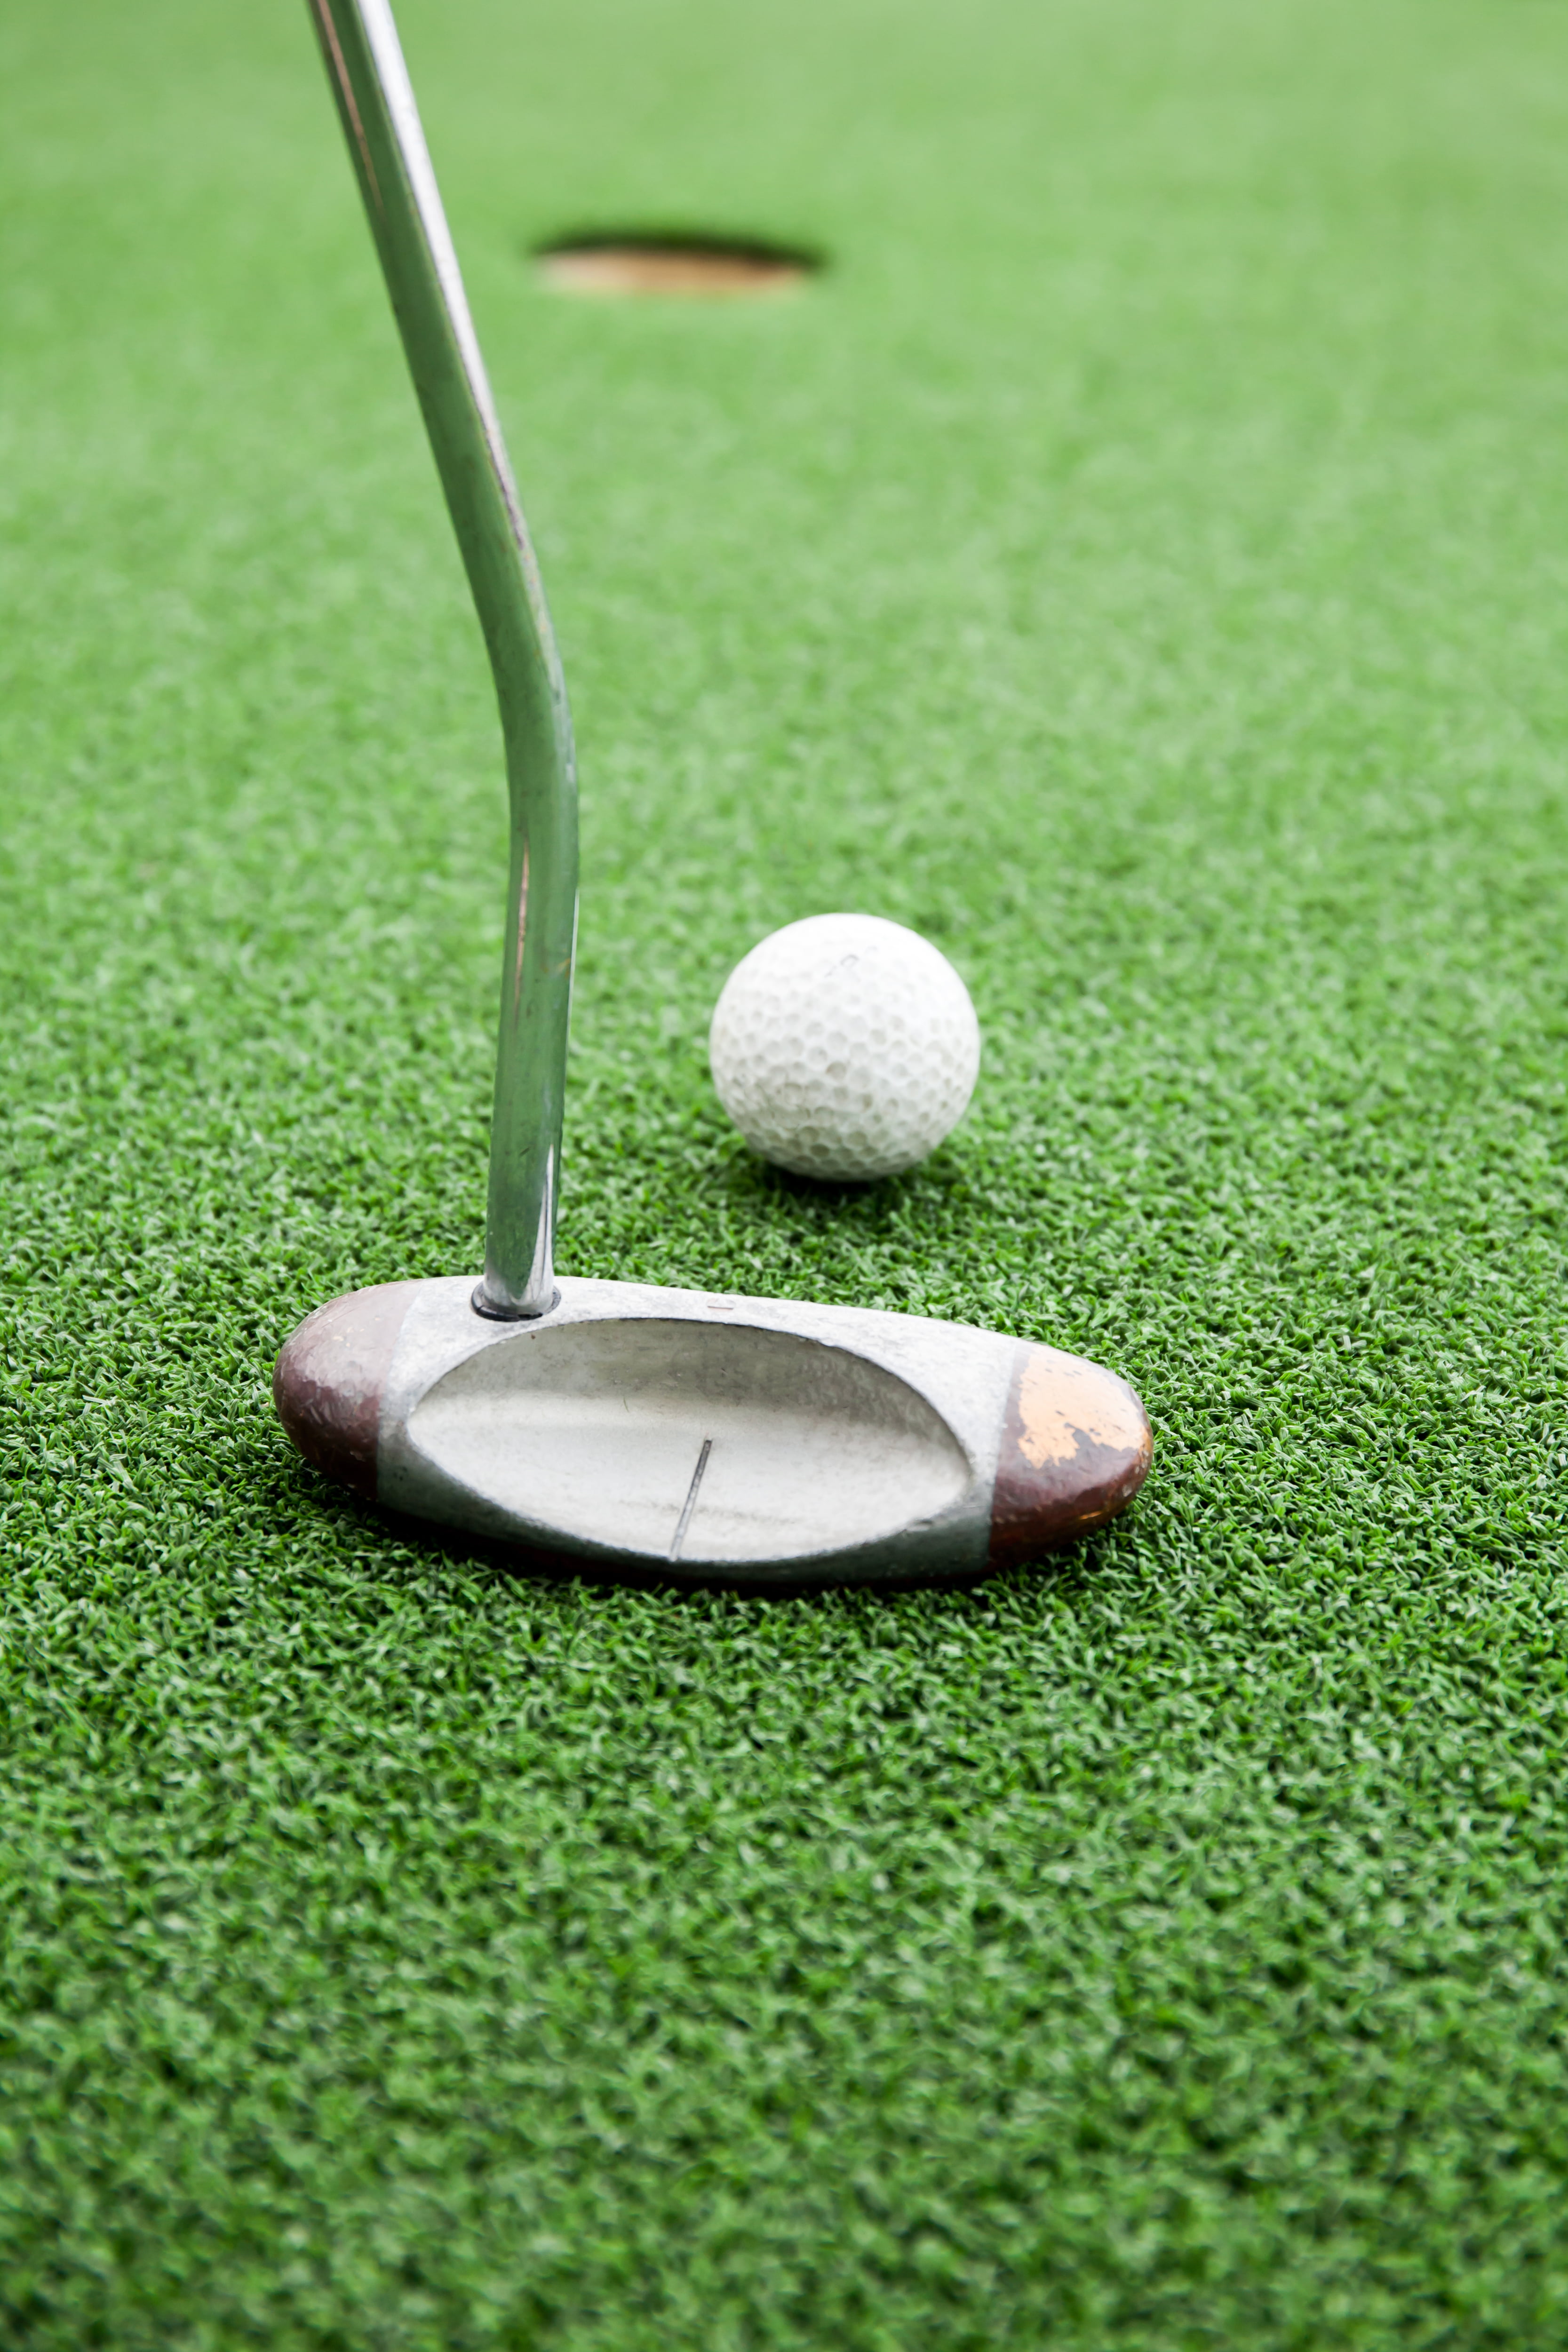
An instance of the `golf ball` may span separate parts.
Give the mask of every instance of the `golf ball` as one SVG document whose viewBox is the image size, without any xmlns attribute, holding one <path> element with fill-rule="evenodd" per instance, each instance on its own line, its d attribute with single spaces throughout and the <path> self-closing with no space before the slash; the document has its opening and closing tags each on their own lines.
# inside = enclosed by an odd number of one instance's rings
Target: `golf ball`
<svg viewBox="0 0 1568 2352">
<path fill-rule="evenodd" d="M 933 945 L 903 925 L 864 914 L 833 913 L 796 921 L 764 940 L 736 966 L 719 998 L 710 1034 L 710 1067 L 723 1107 L 752 1147 L 784 1169 L 816 1178 L 867 1181 L 909 1168 L 930 1152 L 952 1129 L 968 1105 L 978 1072 L 981 1035 L 964 982 Z"/>
</svg>

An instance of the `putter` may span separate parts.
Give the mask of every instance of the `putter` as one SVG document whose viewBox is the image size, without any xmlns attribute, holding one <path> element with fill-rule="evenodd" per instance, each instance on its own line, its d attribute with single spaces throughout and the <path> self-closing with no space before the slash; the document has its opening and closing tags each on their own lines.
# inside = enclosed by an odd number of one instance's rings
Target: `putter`
<svg viewBox="0 0 1568 2352">
<path fill-rule="evenodd" d="M 638 1567 L 681 1581 L 783 1587 L 961 1576 L 1031 1559 L 1104 1524 L 1126 1505 L 1147 1475 L 1152 1439 L 1142 1404 L 1123 1381 L 1083 1359 L 984 1329 L 893 1313 L 554 1276 L 553 1255 L 577 883 L 576 795 L 570 719 L 552 626 L 387 0 L 310 0 L 331 79 L 493 668 L 510 777 L 510 856 L 483 1275 L 387 1283 L 335 1298 L 305 1319 L 278 1357 L 273 1394 L 282 1425 L 308 1463 L 380 1506 L 509 1543 L 561 1567 Z"/>
</svg>

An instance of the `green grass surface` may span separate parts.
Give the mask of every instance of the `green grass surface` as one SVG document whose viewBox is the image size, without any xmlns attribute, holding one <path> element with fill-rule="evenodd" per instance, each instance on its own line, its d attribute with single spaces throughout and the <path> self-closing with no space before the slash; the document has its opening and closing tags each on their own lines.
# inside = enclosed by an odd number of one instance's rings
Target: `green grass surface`
<svg viewBox="0 0 1568 2352">
<path fill-rule="evenodd" d="M 500 753 L 479 641 L 304 13 L 160 0 L 58 12 L 14 0 L 0 21 L 0 636 L 5 1440 L 0 1686 L 0 2334 L 8 2347 L 266 2352 L 997 2347 L 1512 2347 L 1568 2342 L 1568 1679 L 1563 1296 L 1568 687 L 1568 12 L 1543 0 L 1188 0 L 407 1 L 403 29 L 562 635 L 582 743 L 584 897 L 561 1258 L 564 1268 L 906 1307 L 1039 1335 L 1125 1370 L 1157 1424 L 1156 1471 L 1126 1522 L 1064 1563 L 964 1592 L 766 1602 L 554 1583 L 377 1520 L 301 1467 L 269 1416 L 269 1360 L 300 1315 L 349 1285 L 477 1265 L 503 870 Z M 973 1113 L 922 1171 L 862 1192 L 776 1179 L 727 1129 L 705 1074 L 706 1014 L 738 953 L 779 922 L 847 904 L 919 925 L 971 981 L 987 1045 Z M 804 298 L 747 308 L 572 303 L 530 284 L 527 246 L 565 227 L 651 220 L 805 239 L 834 264 Z"/>
</svg>

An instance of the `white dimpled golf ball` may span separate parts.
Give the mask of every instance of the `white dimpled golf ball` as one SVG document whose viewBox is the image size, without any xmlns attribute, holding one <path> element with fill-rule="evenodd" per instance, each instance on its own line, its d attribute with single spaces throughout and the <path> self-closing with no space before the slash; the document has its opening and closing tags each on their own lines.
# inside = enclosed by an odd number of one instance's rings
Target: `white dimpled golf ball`
<svg viewBox="0 0 1568 2352">
<path fill-rule="evenodd" d="M 733 971 L 719 999 L 709 1036 L 711 1070 L 723 1106 L 748 1142 L 767 1159 L 792 1171 L 821 1179 L 870 1180 L 908 1169 L 928 1154 L 956 1125 L 972 1096 L 981 1058 L 978 1022 L 964 983 L 938 949 L 903 925 L 861 914 L 835 913 L 798 920 L 763 940 Z"/>
</svg>

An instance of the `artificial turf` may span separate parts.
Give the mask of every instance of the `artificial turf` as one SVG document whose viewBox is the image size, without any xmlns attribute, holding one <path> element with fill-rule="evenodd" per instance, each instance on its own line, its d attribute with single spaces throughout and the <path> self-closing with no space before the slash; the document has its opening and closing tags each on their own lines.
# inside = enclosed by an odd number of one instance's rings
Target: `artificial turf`
<svg viewBox="0 0 1568 2352">
<path fill-rule="evenodd" d="M 0 1875 L 0 2339 L 163 2352 L 815 2347 L 1508 2347 L 1568 2342 L 1568 1685 L 1563 1339 L 1568 532 L 1568 14 L 1542 0 L 406 0 L 403 30 L 564 646 L 584 778 L 584 895 L 560 1260 L 566 1269 L 899 1307 L 1037 1334 L 1123 1370 L 1155 1419 L 1156 1471 L 1126 1521 L 1069 1559 L 967 1591 L 763 1601 L 520 1577 L 498 1556 L 386 1524 L 303 1468 L 269 1415 L 269 1360 L 302 1312 L 344 1286 L 477 1264 L 504 849 L 500 749 L 479 640 L 304 12 L 226 5 L 11 2 L 0 22 L 5 1370 Z M 725 1126 L 704 1067 L 706 1013 L 737 954 L 783 920 L 843 905 L 917 924 L 970 980 L 987 1055 L 972 1117 L 921 1171 L 862 1192 L 769 1174 Z M 804 296 L 753 305 L 571 302 L 532 282 L 527 248 L 563 229 L 673 224 L 802 240 L 831 263 Z"/>
</svg>

